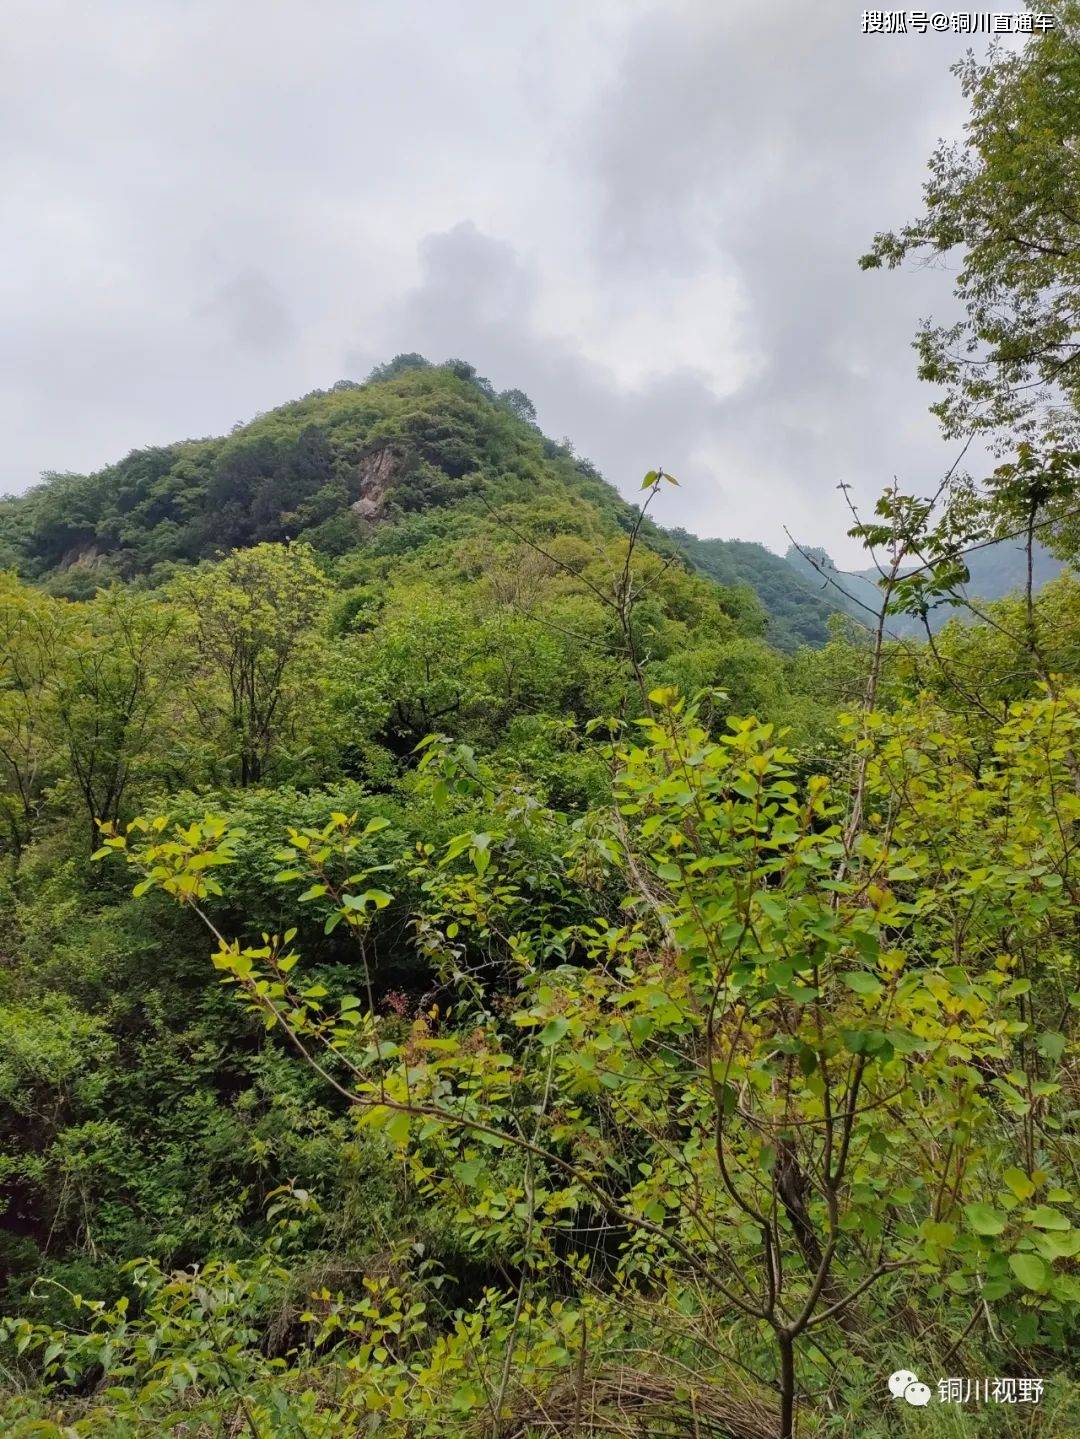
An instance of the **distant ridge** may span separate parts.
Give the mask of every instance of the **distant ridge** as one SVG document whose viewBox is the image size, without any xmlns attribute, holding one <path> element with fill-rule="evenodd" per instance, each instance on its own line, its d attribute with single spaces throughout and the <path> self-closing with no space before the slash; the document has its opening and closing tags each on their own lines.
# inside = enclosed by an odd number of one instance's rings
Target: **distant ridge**
<svg viewBox="0 0 1080 1439">
<path fill-rule="evenodd" d="M 839 571 L 825 550 L 808 548 L 801 550 L 792 544 L 787 552 L 785 560 L 807 583 L 811 583 L 864 619 L 881 608 L 881 592 L 878 585 L 879 573 L 873 566 L 854 572 Z M 1026 582 L 1026 547 L 1012 538 L 974 550 L 966 559 L 971 578 L 962 594 L 974 604 L 990 603 L 1022 589 Z M 1033 580 L 1036 591 L 1060 573 L 1066 567 L 1041 545 L 1036 544 L 1033 554 Z M 888 623 L 889 632 L 899 636 L 916 636 L 925 634 L 922 624 L 912 616 L 892 615 Z M 931 631 L 936 632 L 951 618 L 964 613 L 964 607 L 945 602 L 932 609 L 927 617 Z M 823 578 L 822 571 L 836 577 L 833 585 Z"/>
</svg>

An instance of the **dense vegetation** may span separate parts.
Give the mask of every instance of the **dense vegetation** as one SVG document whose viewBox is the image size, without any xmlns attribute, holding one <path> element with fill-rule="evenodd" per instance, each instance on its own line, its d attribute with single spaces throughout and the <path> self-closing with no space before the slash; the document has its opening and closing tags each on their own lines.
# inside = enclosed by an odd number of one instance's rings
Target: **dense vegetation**
<svg viewBox="0 0 1080 1439">
<path fill-rule="evenodd" d="M 0 583 L 0 1269 L 0 1424 L 19 1439 L 218 1439 L 644 1434 L 751 1438 L 1076 1432 L 1080 1403 L 1068 1362 L 1080 1339 L 1077 1011 L 1080 1006 L 1080 604 L 1070 566 L 1037 589 L 1039 540 L 1075 560 L 1076 459 L 1067 430 L 1022 432 L 984 483 L 955 476 L 932 501 L 890 490 L 860 532 L 881 569 L 860 605 L 829 601 L 768 552 L 659 529 L 668 476 L 650 471 L 635 507 L 537 428 L 526 396 L 495 392 L 467 364 L 403 356 L 370 377 L 262 416 L 228 437 L 140 453 L 93 477 L 57 477 L 0 512 Z M 1077 53 L 1072 8 L 1066 26 L 964 77 L 975 98 L 964 176 L 1006 216 L 1026 178 L 994 143 L 1001 110 L 1044 128 L 1043 81 Z M 884 1385 L 891 1370 L 1045 1381 L 1039 1404 L 904 1405 Z M 1005 540 L 1024 557 L 1016 594 L 971 609 L 972 557 Z M 885 261 L 917 243 L 973 245 L 958 221 L 877 241 Z"/>
<path fill-rule="evenodd" d="M 982 605 L 1027 588 L 1027 544 L 1025 534 L 1018 537 L 996 541 L 964 555 L 967 579 L 935 596 L 924 612 L 891 614 L 887 628 L 891 636 L 925 638 L 927 629 L 936 634 L 959 609 L 978 618 Z M 865 625 L 880 606 L 880 571 L 875 567 L 854 571 L 840 571 L 826 551 L 811 547 L 791 546 L 785 559 L 811 585 L 840 612 L 860 618 Z M 1036 591 L 1062 571 L 1063 565 L 1038 540 L 1032 546 L 1032 589 Z"/>
<path fill-rule="evenodd" d="M 233 547 L 303 538 L 322 553 L 335 556 L 371 541 L 374 522 L 383 553 L 405 553 L 437 539 L 453 541 L 482 529 L 491 503 L 563 499 L 564 505 L 545 514 L 549 531 L 562 533 L 600 524 L 611 534 L 634 523 L 631 512 L 588 463 L 539 433 L 530 400 L 518 390 L 499 394 L 467 363 L 456 360 L 435 368 L 419 355 L 404 355 L 375 371 L 366 386 L 346 381 L 236 428 L 231 436 L 137 452 L 93 476 L 53 475 L 25 496 L 0 502 L 0 561 L 67 598 L 85 598 L 116 579 L 163 581 L 176 565 L 216 557 Z M 822 597 L 789 564 L 757 543 L 698 539 L 682 530 L 672 531 L 668 545 L 650 524 L 645 532 L 659 549 L 676 545 L 690 565 L 729 588 L 753 590 L 764 607 L 770 643 L 786 651 L 827 641 L 830 615 L 852 609 L 838 594 Z M 566 503 L 582 511 L 584 519 L 572 521 Z"/>
</svg>

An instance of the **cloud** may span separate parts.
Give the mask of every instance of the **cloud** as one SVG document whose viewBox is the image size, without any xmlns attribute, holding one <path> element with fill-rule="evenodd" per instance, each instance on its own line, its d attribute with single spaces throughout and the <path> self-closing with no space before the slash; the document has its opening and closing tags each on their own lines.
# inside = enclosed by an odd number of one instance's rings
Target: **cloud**
<svg viewBox="0 0 1080 1439">
<path fill-rule="evenodd" d="M 420 282 L 396 303 L 386 307 L 364 345 L 353 350 L 347 358 L 347 371 L 360 378 L 377 360 L 396 350 L 417 350 L 438 361 L 458 354 L 469 359 L 500 388 L 514 385 L 525 390 L 538 406 L 540 423 L 559 437 L 567 436 L 627 492 L 635 490 L 643 472 L 659 462 L 674 472 L 675 463 L 656 452 L 666 434 L 679 434 L 679 449 L 685 459 L 694 434 L 704 435 L 719 405 L 708 374 L 686 366 L 655 371 L 636 384 L 621 383 L 614 371 L 573 334 L 546 331 L 541 316 L 542 283 L 539 268 L 529 263 L 514 247 L 464 222 L 443 233 L 426 236 L 420 246 Z"/>
<path fill-rule="evenodd" d="M 221 321 L 236 344 L 255 350 L 278 350 L 291 341 L 296 333 L 293 319 L 278 287 L 257 268 L 245 267 L 224 283 L 196 313 Z"/>
<path fill-rule="evenodd" d="M 645 468 L 662 462 L 684 481 L 666 516 L 699 531 L 786 544 L 781 524 L 835 550 L 848 520 L 835 485 L 845 479 L 866 502 L 894 475 L 927 484 L 949 459 L 925 410 L 931 395 L 915 381 L 909 341 L 920 314 L 948 306 L 948 274 L 861 275 L 854 262 L 874 231 L 913 214 L 929 146 L 963 119 L 948 61 L 964 44 L 958 37 L 861 35 L 857 12 L 834 0 L 810 12 L 788 0 L 753 9 L 697 0 L 530 0 L 495 11 L 483 0 L 318 0 L 197 0 L 153 6 L 118 0 L 107 11 L 70 0 L 12 0 L 0 21 L 9 70 L 0 103 L 0 180 L 12 218 L 0 241 L 0 418 L 5 434 L 0 489 L 22 489 L 46 468 L 93 469 L 138 445 L 227 430 L 238 420 L 407 349 L 468 359 L 500 386 L 526 389 L 551 433 L 567 436 L 629 494 Z"/>
</svg>

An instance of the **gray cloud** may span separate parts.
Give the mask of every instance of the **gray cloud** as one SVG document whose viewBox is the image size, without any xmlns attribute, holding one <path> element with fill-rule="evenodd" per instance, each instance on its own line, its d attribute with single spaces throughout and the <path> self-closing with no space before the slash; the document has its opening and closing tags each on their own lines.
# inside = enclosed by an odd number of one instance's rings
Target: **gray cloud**
<svg viewBox="0 0 1080 1439">
<path fill-rule="evenodd" d="M 222 321 L 229 336 L 239 345 L 256 350 L 276 350 L 294 338 L 295 328 L 291 314 L 278 287 L 260 270 L 247 266 L 230 278 L 197 313 Z"/>
<path fill-rule="evenodd" d="M 537 313 L 541 287 L 538 273 L 514 248 L 466 223 L 421 242 L 421 283 L 384 312 L 373 341 L 348 355 L 349 372 L 360 376 L 401 337 L 402 345 L 441 360 L 458 354 L 472 359 L 498 386 L 519 385 L 541 406 L 541 422 L 558 437 L 567 436 L 629 494 L 637 489 L 642 473 L 659 462 L 675 472 L 675 461 L 658 452 L 673 441 L 685 460 L 695 439 L 706 434 L 720 407 L 705 377 L 689 369 L 669 371 L 638 387 L 622 386 L 608 368 L 583 354 L 574 337 L 544 334 Z M 684 482 L 707 478 L 681 467 Z"/>
<path fill-rule="evenodd" d="M 931 395 L 916 383 L 909 341 L 919 315 L 948 307 L 948 274 L 860 275 L 854 263 L 873 232 L 913 213 L 929 145 L 963 120 L 956 86 L 946 67 L 964 41 L 936 36 L 864 37 L 848 4 L 719 7 L 710 0 L 532 0 L 496 11 L 484 0 L 316 0 L 200 0 L 155 6 L 120 0 L 105 10 L 67 0 L 11 0 L 0 23 L 9 69 L 0 102 L 0 180 L 12 218 L 0 239 L 0 489 L 21 490 L 46 468 L 92 469 L 137 445 L 226 430 L 237 420 L 404 350 L 467 358 L 499 385 L 525 388 L 551 433 L 568 436 L 630 494 L 644 468 L 662 462 L 684 481 L 665 516 L 700 531 L 786 544 L 780 523 L 835 549 L 848 520 L 834 485 L 843 478 L 867 502 L 893 474 L 927 484 L 949 459 L 925 410 Z"/>
<path fill-rule="evenodd" d="M 763 361 L 724 407 L 713 428 L 713 454 L 733 472 L 771 496 L 778 488 L 798 521 L 811 524 L 814 509 L 844 521 L 833 486 L 842 478 L 867 500 L 898 470 L 908 483 L 928 483 L 944 461 L 934 426 L 924 412 L 929 396 L 915 383 L 908 342 L 918 313 L 948 309 L 948 277 L 936 272 L 898 279 L 858 273 L 854 263 L 875 229 L 906 217 L 916 203 L 925 153 L 939 129 L 954 129 L 960 118 L 946 69 L 948 44 L 879 47 L 854 24 L 832 24 L 832 10 L 810 16 L 803 7 L 786 3 L 755 14 L 753 27 L 739 22 L 730 9 L 682 5 L 645 19 L 627 53 L 617 93 L 599 137 L 595 163 L 611 250 L 628 266 L 672 266 L 698 276 L 712 266 L 729 265 L 746 293 L 747 344 Z"/>
</svg>

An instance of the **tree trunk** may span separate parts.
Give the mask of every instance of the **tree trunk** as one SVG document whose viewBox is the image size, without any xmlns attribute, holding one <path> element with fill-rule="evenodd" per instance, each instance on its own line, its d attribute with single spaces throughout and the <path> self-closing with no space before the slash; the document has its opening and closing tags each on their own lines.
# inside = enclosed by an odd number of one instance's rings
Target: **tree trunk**
<svg viewBox="0 0 1080 1439">
<path fill-rule="evenodd" d="M 786 1331 L 778 1331 L 777 1336 L 780 1352 L 780 1409 L 778 1439 L 794 1439 L 795 1370 L 794 1363 L 794 1338 Z"/>
</svg>

